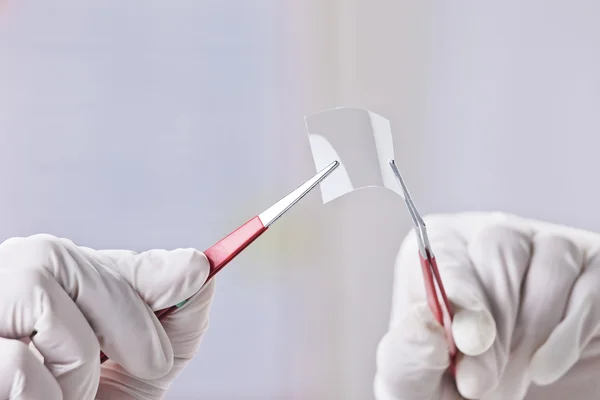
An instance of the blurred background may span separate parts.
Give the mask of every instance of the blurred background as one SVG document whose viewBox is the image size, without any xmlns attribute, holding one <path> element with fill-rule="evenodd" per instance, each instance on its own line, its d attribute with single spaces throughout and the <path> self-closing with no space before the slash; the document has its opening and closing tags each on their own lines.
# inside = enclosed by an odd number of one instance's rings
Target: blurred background
<svg viewBox="0 0 600 400">
<path fill-rule="evenodd" d="M 0 239 L 43 232 L 72 238 L 78 244 L 101 248 L 205 248 L 311 176 L 314 170 L 302 119 L 306 114 L 337 106 L 365 107 L 390 119 L 394 132 L 396 159 L 423 213 L 471 210 L 499 210 L 600 231 L 599 191 L 596 185 L 600 92 L 600 3 L 592 0 L 473 2 L 375 0 L 195 0 L 147 1 L 3 0 L 0 15 Z M 253 399 L 363 400 L 371 398 L 375 348 L 387 325 L 394 258 L 400 242 L 410 227 L 406 212 L 396 197 L 382 190 L 363 190 L 324 206 L 315 192 L 219 275 L 210 328 L 198 357 L 173 386 L 168 399 L 248 400 Z"/>
</svg>

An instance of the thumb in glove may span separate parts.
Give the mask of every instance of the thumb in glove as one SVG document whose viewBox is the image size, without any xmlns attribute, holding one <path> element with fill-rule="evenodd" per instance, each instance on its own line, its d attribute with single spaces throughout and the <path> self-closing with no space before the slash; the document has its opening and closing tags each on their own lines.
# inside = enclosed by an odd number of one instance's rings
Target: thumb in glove
<svg viewBox="0 0 600 400">
<path fill-rule="evenodd" d="M 163 398 L 171 383 L 195 356 L 200 345 L 203 334 L 207 330 L 210 307 L 214 291 L 214 280 L 205 284 L 210 269 L 210 265 L 204 254 L 194 249 L 179 249 L 174 251 L 154 250 L 139 254 L 126 251 L 102 251 L 103 256 L 110 260 L 120 275 L 136 290 L 152 311 L 164 309 L 189 299 L 185 304 L 160 322 L 156 318 L 156 329 L 165 333 L 163 347 L 172 348 L 172 366 L 165 376 L 155 379 L 142 379 L 132 375 L 116 363 L 110 360 L 103 364 L 99 389 L 96 399 L 129 399 L 133 398 L 158 399 Z"/>
</svg>

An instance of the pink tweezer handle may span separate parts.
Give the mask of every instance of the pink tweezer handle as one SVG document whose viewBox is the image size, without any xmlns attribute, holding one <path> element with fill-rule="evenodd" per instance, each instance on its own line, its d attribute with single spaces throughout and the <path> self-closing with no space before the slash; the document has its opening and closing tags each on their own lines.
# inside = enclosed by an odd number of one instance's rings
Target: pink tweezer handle
<svg viewBox="0 0 600 400">
<path fill-rule="evenodd" d="M 257 216 L 246 223 L 208 249 L 204 252 L 210 263 L 210 271 L 206 283 L 234 258 L 263 233 L 267 230 L 258 216 Z M 159 320 L 164 319 L 178 308 L 176 305 L 168 308 L 156 311 L 155 314 Z M 105 354 L 101 352 L 101 363 L 105 362 L 108 358 Z"/>
<path fill-rule="evenodd" d="M 424 258 L 419 251 L 420 262 L 422 266 L 422 270 L 425 283 L 425 287 L 428 304 L 435 318 L 445 329 L 451 360 L 450 371 L 455 374 L 457 348 L 452 335 L 452 327 L 453 311 L 443 286 L 436 259 L 427 252 L 427 258 Z M 436 290 L 436 283 L 442 300 L 441 304 Z"/>
</svg>

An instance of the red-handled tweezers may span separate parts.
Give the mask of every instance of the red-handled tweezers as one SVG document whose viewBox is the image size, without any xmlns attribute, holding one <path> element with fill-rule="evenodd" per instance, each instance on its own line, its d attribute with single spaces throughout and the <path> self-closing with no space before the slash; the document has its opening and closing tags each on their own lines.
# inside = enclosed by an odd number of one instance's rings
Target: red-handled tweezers
<svg viewBox="0 0 600 400">
<path fill-rule="evenodd" d="M 339 165 L 339 161 L 334 161 L 302 185 L 259 215 L 253 218 L 204 252 L 210 263 L 210 271 L 207 280 L 208 281 L 242 251 L 268 229 L 268 227 L 272 224 L 316 186 L 334 170 Z M 154 312 L 160 321 L 165 318 L 174 311 L 185 304 L 187 300 L 169 308 Z M 109 358 L 103 353 L 101 353 L 101 364 Z"/>
<path fill-rule="evenodd" d="M 404 181 L 396 165 L 394 160 L 390 160 L 390 165 L 402 188 L 404 200 L 412 219 L 417 236 L 419 252 L 419 256 L 423 274 L 428 305 L 437 321 L 444 327 L 448 344 L 451 363 L 450 370 L 454 375 L 455 367 L 457 349 L 452 334 L 452 327 L 453 311 L 445 291 L 441 278 L 435 257 L 430 244 L 425 223 L 413 202 L 412 198 Z"/>
</svg>

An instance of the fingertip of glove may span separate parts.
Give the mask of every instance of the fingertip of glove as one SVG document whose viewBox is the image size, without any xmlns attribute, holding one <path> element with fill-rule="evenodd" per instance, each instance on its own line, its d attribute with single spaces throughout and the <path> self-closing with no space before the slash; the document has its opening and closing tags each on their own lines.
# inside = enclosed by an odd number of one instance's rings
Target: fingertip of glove
<svg viewBox="0 0 600 400">
<path fill-rule="evenodd" d="M 567 372 L 569 368 L 577 362 L 579 355 L 572 352 L 568 354 L 556 354 L 550 349 L 543 347 L 535 353 L 530 362 L 530 375 L 532 380 L 536 385 L 543 386 L 549 385 L 555 382 L 563 376 Z"/>
<path fill-rule="evenodd" d="M 204 284 L 210 272 L 210 262 L 204 253 L 196 249 L 182 249 L 178 251 L 182 253 L 182 263 L 183 267 L 190 280 L 201 286 Z"/>
<path fill-rule="evenodd" d="M 481 370 L 481 368 L 485 369 L 485 367 L 480 365 L 476 367 L 480 370 L 476 373 L 469 368 L 460 368 L 460 364 L 457 370 L 456 385 L 458 391 L 463 398 L 471 400 L 481 399 L 485 394 L 489 390 L 497 385 L 497 381 L 493 379 L 494 375 L 489 371 Z"/>
<path fill-rule="evenodd" d="M 458 348 L 463 354 L 470 356 L 477 356 L 482 354 L 490 348 L 494 342 L 496 337 L 496 326 L 494 318 L 488 310 L 482 308 L 474 310 L 469 309 L 461 310 L 455 314 L 452 326 L 453 337 Z"/>
<path fill-rule="evenodd" d="M 169 373 L 173 367 L 174 362 L 172 356 L 170 360 L 166 358 L 160 361 L 155 359 L 153 364 L 137 372 L 131 372 L 134 376 L 140 379 L 149 380 L 159 379 L 163 377 Z"/>
<path fill-rule="evenodd" d="M 159 321 L 155 319 L 154 323 L 157 335 L 153 339 L 153 343 L 150 344 L 145 352 L 143 357 L 132 359 L 131 357 L 124 361 L 128 364 L 132 361 L 136 361 L 134 365 L 123 365 L 125 369 L 137 378 L 148 380 L 161 378 L 170 372 L 174 364 L 174 351 L 170 339 Z"/>
<path fill-rule="evenodd" d="M 200 290 L 208 277 L 210 270 L 210 264 L 206 256 L 201 252 L 195 249 L 179 249 L 160 253 L 161 260 L 156 263 L 155 268 L 150 267 L 145 272 L 151 282 L 145 285 L 146 291 L 142 290 L 143 294 L 150 293 L 155 295 L 149 296 L 153 301 L 149 302 L 155 309 L 170 306 L 181 302 L 190 298 Z"/>
<path fill-rule="evenodd" d="M 480 399 L 490 390 L 497 386 L 499 379 L 499 375 L 496 369 L 497 365 L 492 358 L 481 356 L 491 349 L 497 335 L 496 324 L 491 313 L 484 307 L 473 309 L 464 309 L 457 312 L 454 317 L 452 328 L 454 339 L 457 347 L 463 355 L 457 366 L 456 383 L 457 388 L 463 398 L 468 399 Z"/>
<path fill-rule="evenodd" d="M 157 379 L 162 377 L 168 374 L 172 370 L 174 363 L 174 353 L 173 348 L 170 341 L 167 336 L 167 341 L 162 341 L 162 355 L 158 354 L 154 361 L 155 361 L 153 367 L 149 369 L 150 374 L 144 379 Z"/>
</svg>

